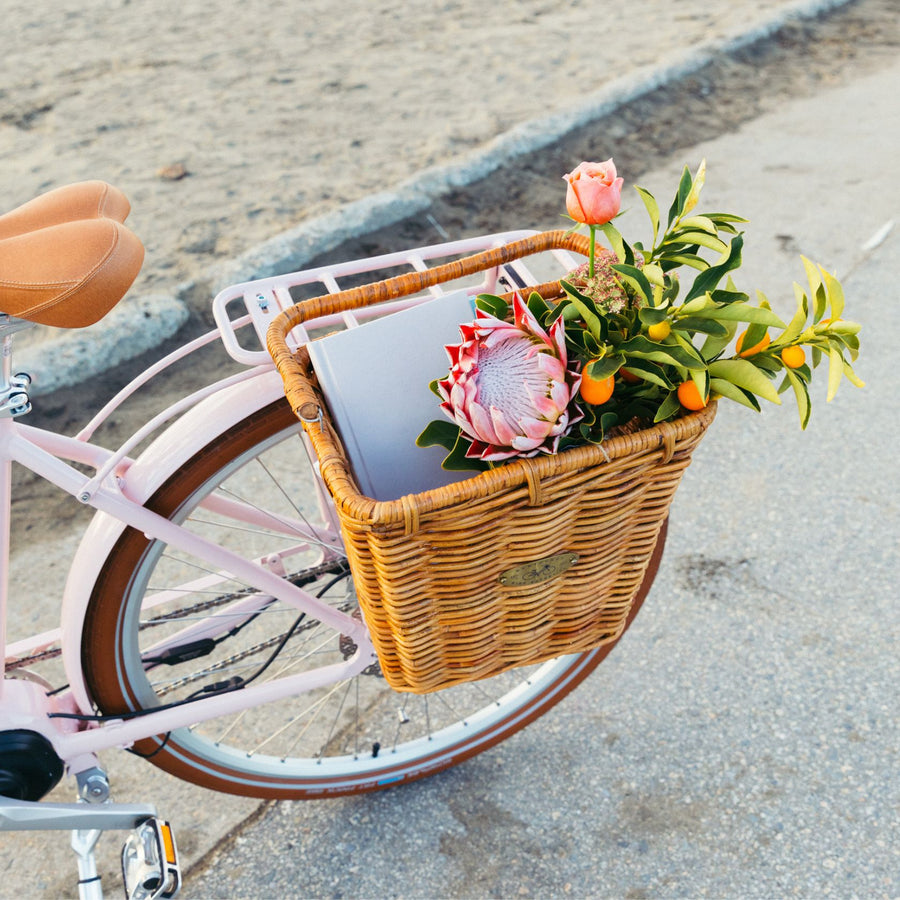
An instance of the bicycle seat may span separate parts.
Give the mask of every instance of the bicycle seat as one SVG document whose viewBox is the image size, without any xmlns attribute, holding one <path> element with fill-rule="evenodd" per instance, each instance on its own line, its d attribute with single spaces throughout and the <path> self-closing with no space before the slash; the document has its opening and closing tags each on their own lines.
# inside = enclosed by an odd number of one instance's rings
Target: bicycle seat
<svg viewBox="0 0 900 900">
<path fill-rule="evenodd" d="M 144 252 L 141 241 L 122 223 L 130 211 L 130 205 L 123 192 L 103 182 L 89 181 L 69 185 L 46 193 L 0 216 L 0 310 L 10 315 L 45 325 L 70 328 L 84 327 L 97 321 L 113 308 L 128 290 L 141 268 Z"/>
</svg>

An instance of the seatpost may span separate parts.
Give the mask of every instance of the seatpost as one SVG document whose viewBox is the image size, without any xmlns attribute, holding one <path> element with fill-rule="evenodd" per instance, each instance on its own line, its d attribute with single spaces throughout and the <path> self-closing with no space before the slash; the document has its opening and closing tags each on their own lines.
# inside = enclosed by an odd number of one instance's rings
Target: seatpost
<svg viewBox="0 0 900 900">
<path fill-rule="evenodd" d="M 26 389 L 31 383 L 31 377 L 23 372 L 12 376 L 12 339 L 16 332 L 34 327 L 34 323 L 12 317 L 0 313 L 0 417 L 16 417 L 31 411 L 31 406 Z"/>
<path fill-rule="evenodd" d="M 10 529 L 11 525 L 11 475 L 12 463 L 5 451 L 6 443 L 5 438 L 12 429 L 12 418 L 30 411 L 31 405 L 25 389 L 32 382 L 28 374 L 12 375 L 12 342 L 14 333 L 32 327 L 33 323 L 12 317 L 5 314 L 0 314 L 0 651 L 0 697 L 2 697 L 5 672 L 6 627 L 8 606 Z"/>
</svg>

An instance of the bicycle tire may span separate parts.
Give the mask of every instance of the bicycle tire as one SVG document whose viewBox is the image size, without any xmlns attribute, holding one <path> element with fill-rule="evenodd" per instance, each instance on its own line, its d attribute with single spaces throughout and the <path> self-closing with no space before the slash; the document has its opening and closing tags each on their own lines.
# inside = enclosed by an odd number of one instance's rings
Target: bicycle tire
<svg viewBox="0 0 900 900">
<path fill-rule="evenodd" d="M 442 771 L 493 746 L 529 724 L 559 702 L 598 666 L 615 644 L 423 697 L 393 692 L 373 666 L 347 683 L 332 725 L 317 751 L 270 753 L 225 741 L 220 734 L 229 727 L 244 739 L 267 743 L 279 735 L 277 722 L 303 724 L 291 706 L 302 704 L 298 697 L 249 712 L 249 722 L 208 725 L 201 728 L 179 730 L 139 741 L 133 751 L 175 776 L 213 790 L 268 799 L 306 799 L 374 791 Z M 148 593 L 158 598 L 162 588 L 150 585 L 150 577 L 162 578 L 166 548 L 133 528 L 126 528 L 108 555 L 91 593 L 85 616 L 81 653 L 86 685 L 99 712 L 114 716 L 159 706 L 163 686 L 152 684 L 152 673 L 161 667 L 141 643 L 140 609 Z M 271 457 L 291 447 L 299 426 L 285 401 L 276 401 L 256 410 L 204 446 L 188 462 L 169 474 L 145 506 L 175 521 L 188 522 L 204 497 L 262 464 L 273 465 Z M 630 625 L 652 583 L 664 544 L 664 528 L 626 626 Z M 341 636 L 332 636 L 326 652 L 341 653 Z M 180 583 L 167 591 L 182 602 L 187 587 Z M 201 678 L 213 677 L 215 663 L 201 664 Z M 357 705 L 353 713 L 343 708 L 354 689 Z M 386 739 L 389 719 L 396 725 L 394 743 Z M 310 700 L 318 705 L 313 720 L 330 698 Z M 437 725 L 438 714 L 446 708 L 454 710 Z M 413 721 L 416 731 L 403 731 Z M 311 728 L 305 723 L 303 741 Z"/>
</svg>

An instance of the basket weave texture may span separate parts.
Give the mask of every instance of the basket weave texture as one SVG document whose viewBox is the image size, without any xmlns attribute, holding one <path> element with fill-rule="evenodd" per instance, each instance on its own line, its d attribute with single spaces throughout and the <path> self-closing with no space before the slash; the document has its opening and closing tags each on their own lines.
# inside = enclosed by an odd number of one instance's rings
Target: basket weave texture
<svg viewBox="0 0 900 900">
<path fill-rule="evenodd" d="M 715 404 L 683 418 L 557 454 L 519 460 L 456 483 L 392 501 L 377 501 L 360 493 L 320 393 L 307 354 L 290 352 L 284 338 L 297 323 L 326 314 L 408 294 L 542 250 L 562 247 L 586 254 L 586 239 L 561 232 L 549 232 L 443 266 L 298 304 L 281 315 L 269 329 L 268 346 L 284 379 L 288 398 L 304 424 L 337 509 L 358 598 L 387 682 L 396 690 L 424 693 L 490 676 L 510 668 L 600 646 L 618 639 L 645 573 L 675 491 L 694 450 L 715 415 Z M 546 297 L 554 294 L 553 284 L 540 287 Z"/>
</svg>

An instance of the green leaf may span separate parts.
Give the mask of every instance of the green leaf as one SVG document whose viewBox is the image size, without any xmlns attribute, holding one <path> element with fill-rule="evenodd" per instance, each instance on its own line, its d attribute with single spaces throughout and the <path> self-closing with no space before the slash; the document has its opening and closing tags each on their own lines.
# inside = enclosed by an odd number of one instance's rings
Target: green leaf
<svg viewBox="0 0 900 900">
<path fill-rule="evenodd" d="M 706 247 L 720 253 L 724 253 L 728 248 L 728 244 L 717 237 L 701 231 L 678 231 L 671 234 L 664 242 L 664 246 L 675 244 L 683 244 L 691 246 L 697 245 Z"/>
<path fill-rule="evenodd" d="M 795 341 L 798 336 L 802 333 L 806 325 L 808 314 L 807 299 L 800 286 L 795 282 L 794 284 L 795 294 L 798 303 L 796 311 L 792 319 L 785 329 L 772 343 L 775 346 L 785 346 Z"/>
<path fill-rule="evenodd" d="M 593 358 L 601 355 L 606 346 L 597 341 L 589 331 L 579 331 L 582 336 L 582 345 L 583 355 L 589 358 Z"/>
<path fill-rule="evenodd" d="M 715 223 L 709 217 L 700 215 L 685 217 L 680 223 L 681 227 L 690 230 L 699 230 L 707 232 L 713 235 L 717 235 L 717 228 Z"/>
<path fill-rule="evenodd" d="M 591 378 L 599 380 L 607 378 L 617 372 L 625 361 L 625 358 L 619 354 L 610 354 L 612 355 L 592 361 L 586 368 L 585 371 Z"/>
<path fill-rule="evenodd" d="M 479 459 L 467 457 L 466 453 L 472 443 L 461 432 L 454 446 L 442 462 L 442 468 L 449 471 L 485 471 L 492 468 L 491 464 Z"/>
<path fill-rule="evenodd" d="M 784 365 L 779 358 L 766 355 L 758 354 L 753 357 L 753 364 L 762 369 L 770 373 L 775 374 L 783 369 Z"/>
<path fill-rule="evenodd" d="M 713 299 L 707 294 L 700 297 L 697 297 L 690 301 L 680 306 L 676 309 L 676 315 L 684 316 L 693 315 L 713 306 Z"/>
<path fill-rule="evenodd" d="M 853 370 L 850 364 L 844 361 L 844 375 L 854 386 L 861 388 L 865 386 L 865 382 L 858 377 Z"/>
<path fill-rule="evenodd" d="M 670 391 L 676 387 L 667 376 L 662 368 L 649 361 L 636 359 L 627 359 L 623 369 L 637 376 L 646 381 Z"/>
<path fill-rule="evenodd" d="M 653 289 L 649 281 L 640 269 L 635 266 L 623 264 L 613 264 L 611 268 L 620 275 L 621 279 L 627 282 L 645 298 L 648 304 L 652 304 L 653 294 Z"/>
<path fill-rule="evenodd" d="M 527 302 L 527 307 L 539 322 L 543 325 L 548 312 L 552 309 L 546 301 L 538 292 L 532 291 L 529 296 Z"/>
<path fill-rule="evenodd" d="M 710 296 L 715 303 L 729 304 L 737 302 L 749 303 L 749 295 L 743 292 L 735 290 L 733 286 L 727 289 L 719 289 L 711 292 Z M 732 281 L 729 277 L 729 283 Z"/>
<path fill-rule="evenodd" d="M 741 353 L 754 356 L 757 354 L 749 354 L 749 351 L 763 341 L 767 333 L 767 328 L 764 324 L 758 323 L 752 323 L 744 334 L 741 343 Z"/>
<path fill-rule="evenodd" d="M 667 252 L 660 255 L 659 259 L 660 263 L 670 263 L 674 266 L 686 265 L 704 272 L 709 268 L 709 262 L 696 254 L 676 253 Z"/>
<path fill-rule="evenodd" d="M 674 320 L 672 325 L 673 329 L 678 330 L 723 336 L 729 334 L 728 328 L 719 322 L 706 318 L 698 316 L 694 317 L 690 316 L 686 316 Z"/>
<path fill-rule="evenodd" d="M 639 186 L 635 185 L 635 189 L 638 193 L 642 200 L 650 218 L 653 231 L 653 235 L 652 244 L 655 245 L 659 229 L 660 217 L 659 208 L 657 202 L 652 194 Z"/>
<path fill-rule="evenodd" d="M 709 365 L 710 377 L 724 379 L 759 396 L 777 405 L 781 402 L 776 389 L 769 377 L 749 360 L 739 359 L 716 360 Z"/>
<path fill-rule="evenodd" d="M 815 290 L 814 299 L 814 314 L 813 318 L 815 323 L 818 323 L 824 316 L 827 309 L 828 302 L 827 293 L 824 285 L 820 283 Z"/>
<path fill-rule="evenodd" d="M 680 345 L 660 344 L 652 341 L 642 336 L 636 336 L 626 341 L 621 343 L 618 349 L 628 357 L 634 357 L 664 364 L 678 366 L 692 370 L 705 368 L 706 364 L 694 348 L 692 353 Z"/>
<path fill-rule="evenodd" d="M 820 273 L 818 268 L 812 261 L 801 255 L 801 260 L 805 270 L 810 287 L 810 292 L 814 295 L 819 287 L 822 283 Z"/>
<path fill-rule="evenodd" d="M 711 360 L 718 356 L 730 343 L 736 331 L 736 323 L 729 323 L 727 326 L 727 334 L 720 336 L 709 335 L 706 339 L 701 348 L 701 354 L 705 360 Z"/>
<path fill-rule="evenodd" d="M 676 390 L 672 390 L 660 405 L 654 417 L 654 422 L 656 423 L 670 419 L 676 415 L 681 410 L 681 406 L 678 400 Z"/>
<path fill-rule="evenodd" d="M 641 307 L 638 312 L 639 319 L 643 324 L 648 326 L 660 323 L 666 319 L 669 311 L 663 308 L 647 307 Z"/>
<path fill-rule="evenodd" d="M 460 427 L 446 420 L 432 420 L 416 439 L 416 445 L 420 447 L 440 446 L 451 451 L 455 445 L 460 434 Z"/>
<path fill-rule="evenodd" d="M 853 334 L 844 334 L 834 333 L 832 338 L 833 342 L 838 342 L 847 348 L 851 354 L 851 358 L 855 360 L 858 356 L 859 346 L 859 340 L 857 336 Z"/>
<path fill-rule="evenodd" d="M 700 273 L 695 280 L 686 298 L 688 300 L 714 290 L 722 278 L 728 272 L 739 267 L 741 263 L 741 254 L 743 243 L 743 236 L 739 234 L 732 239 L 726 259 Z"/>
<path fill-rule="evenodd" d="M 824 279 L 827 292 L 831 301 L 831 318 L 835 320 L 839 319 L 843 313 L 845 303 L 843 291 L 841 284 L 833 275 L 822 269 Z"/>
<path fill-rule="evenodd" d="M 758 412 L 761 410 L 760 404 L 753 394 L 724 379 L 718 378 L 710 378 L 710 390 L 722 396 L 735 401 Z"/>
<path fill-rule="evenodd" d="M 724 213 L 706 213 L 705 217 L 711 220 L 717 224 L 726 223 L 746 223 L 750 220 L 736 215 Z"/>
<path fill-rule="evenodd" d="M 690 171 L 685 165 L 680 181 L 677 193 L 668 213 L 668 225 L 670 226 L 675 219 L 683 213 L 685 206 L 693 185 L 693 180 Z"/>
<path fill-rule="evenodd" d="M 604 233 L 620 263 L 624 263 L 627 258 L 626 246 L 623 238 L 620 232 L 610 222 L 598 227 Z"/>
<path fill-rule="evenodd" d="M 560 283 L 567 296 L 568 302 L 576 308 L 590 331 L 598 341 L 605 341 L 608 330 L 605 320 L 598 314 L 593 300 L 580 292 L 576 288 L 566 281 L 561 281 Z"/>
<path fill-rule="evenodd" d="M 856 335 L 862 327 L 857 323 L 846 320 L 834 321 L 828 324 L 828 331 L 838 335 Z"/>
<path fill-rule="evenodd" d="M 836 394 L 843 372 L 844 361 L 841 352 L 835 347 L 829 348 L 829 364 L 828 385 L 826 402 L 830 402 Z"/>
<path fill-rule="evenodd" d="M 801 429 L 805 430 L 808 424 L 811 413 L 811 403 L 806 383 L 792 369 L 785 368 L 786 381 L 789 382 L 794 392 L 797 402 L 801 425 Z"/>
<path fill-rule="evenodd" d="M 767 309 L 747 303 L 737 301 L 724 306 L 705 310 L 706 317 L 722 321 L 731 321 L 751 323 L 769 327 L 785 328 L 785 324 L 775 313 Z"/>
<path fill-rule="evenodd" d="M 475 304 L 476 308 L 488 313 L 499 319 L 505 319 L 508 317 L 510 308 L 508 303 L 502 298 L 498 296 L 489 294 L 481 294 L 476 297 Z"/>
</svg>

